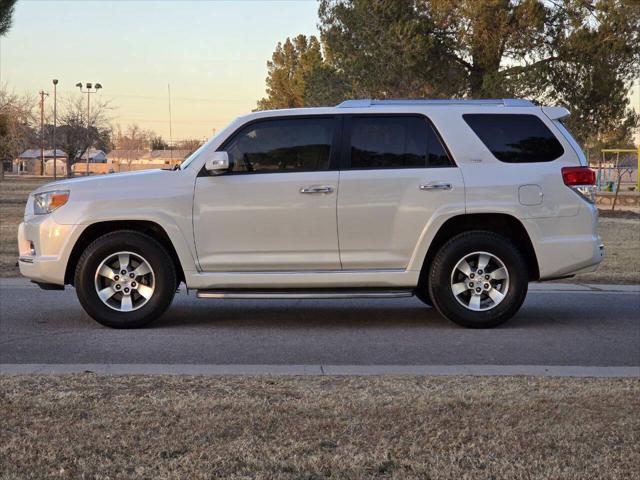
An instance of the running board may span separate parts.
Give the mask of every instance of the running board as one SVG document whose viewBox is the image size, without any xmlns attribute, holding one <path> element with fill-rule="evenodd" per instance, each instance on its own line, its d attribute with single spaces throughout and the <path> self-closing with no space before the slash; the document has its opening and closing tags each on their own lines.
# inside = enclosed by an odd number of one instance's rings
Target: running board
<svg viewBox="0 0 640 480">
<path fill-rule="evenodd" d="M 380 289 L 376 290 L 357 289 L 353 290 L 306 290 L 197 290 L 197 297 L 202 298 L 225 299 L 343 299 L 366 298 L 390 298 L 409 297 L 413 296 L 413 290 L 384 290 Z"/>
</svg>

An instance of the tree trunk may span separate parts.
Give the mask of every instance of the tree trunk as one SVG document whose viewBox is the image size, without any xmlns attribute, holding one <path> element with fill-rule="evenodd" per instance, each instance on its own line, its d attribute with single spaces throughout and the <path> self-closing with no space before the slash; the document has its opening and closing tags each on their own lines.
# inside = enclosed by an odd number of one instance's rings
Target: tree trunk
<svg viewBox="0 0 640 480">
<path fill-rule="evenodd" d="M 503 87 L 499 83 L 498 75 L 503 54 L 505 36 L 508 35 L 507 27 L 510 5 L 508 0 L 498 0 L 485 5 L 479 3 L 473 7 L 471 22 L 472 39 L 470 43 L 470 51 L 472 67 L 470 74 L 469 84 L 471 95 L 475 98 L 482 98 L 502 96 Z"/>
<path fill-rule="evenodd" d="M 483 90 L 484 70 L 480 68 L 474 64 L 471 70 L 469 78 L 469 84 L 471 97 L 475 99 L 482 98 L 483 94 Z"/>
</svg>

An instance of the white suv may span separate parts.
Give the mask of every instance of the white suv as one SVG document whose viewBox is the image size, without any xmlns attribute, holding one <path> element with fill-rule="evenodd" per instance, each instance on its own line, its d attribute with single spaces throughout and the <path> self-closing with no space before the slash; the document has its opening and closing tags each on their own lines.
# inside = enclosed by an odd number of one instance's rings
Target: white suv
<svg viewBox="0 0 640 480">
<path fill-rule="evenodd" d="M 44 185 L 30 195 L 19 231 L 20 272 L 47 289 L 63 289 L 65 284 L 74 285 L 83 308 L 98 322 L 115 328 L 139 327 L 160 316 L 168 308 L 181 281 L 201 298 L 383 298 L 415 295 L 452 321 L 468 327 L 492 327 L 512 317 L 523 303 L 529 282 L 566 277 L 595 270 L 604 253 L 596 231 L 597 211 L 593 204 L 594 172 L 587 167 L 583 153 L 559 120 L 570 113 L 560 107 L 538 107 L 525 100 L 351 100 L 334 107 L 255 112 L 237 119 L 173 170 L 157 170 L 66 180 Z"/>
</svg>

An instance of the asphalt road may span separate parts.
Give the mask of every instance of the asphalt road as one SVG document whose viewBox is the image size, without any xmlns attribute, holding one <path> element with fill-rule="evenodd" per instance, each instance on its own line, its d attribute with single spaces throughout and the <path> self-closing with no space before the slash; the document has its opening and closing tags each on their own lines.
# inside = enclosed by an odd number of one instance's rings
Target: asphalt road
<svg viewBox="0 0 640 480">
<path fill-rule="evenodd" d="M 181 291 L 166 315 L 146 329 L 123 331 L 101 327 L 83 312 L 71 287 L 63 292 L 46 292 L 20 279 L 1 279 L 0 284 L 0 364 L 243 364 L 298 365 L 317 364 L 340 365 L 508 365 L 640 366 L 640 287 L 613 286 L 606 291 L 595 287 L 550 284 L 533 285 L 525 304 L 517 316 L 501 328 L 489 330 L 468 330 L 452 324 L 414 298 L 363 300 L 200 300 Z"/>
</svg>

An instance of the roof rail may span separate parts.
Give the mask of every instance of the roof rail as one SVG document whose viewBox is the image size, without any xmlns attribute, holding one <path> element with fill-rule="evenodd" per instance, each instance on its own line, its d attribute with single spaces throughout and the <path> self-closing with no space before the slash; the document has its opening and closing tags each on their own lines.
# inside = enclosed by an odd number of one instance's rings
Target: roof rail
<svg viewBox="0 0 640 480">
<path fill-rule="evenodd" d="M 409 106 L 416 105 L 447 106 L 452 105 L 467 105 L 490 106 L 517 107 L 530 107 L 535 106 L 531 101 L 524 99 L 396 99 L 384 100 L 359 99 L 355 100 L 347 100 L 337 105 L 337 108 L 364 108 L 381 105 L 405 105 Z"/>
</svg>

